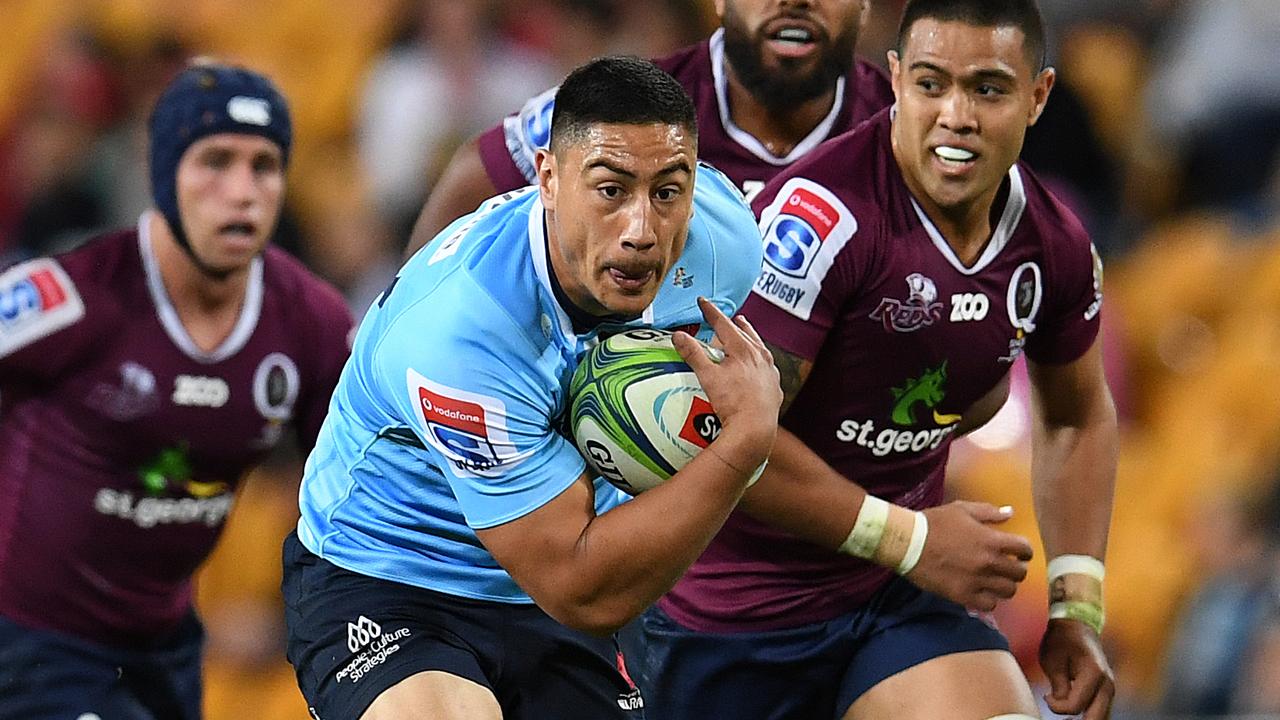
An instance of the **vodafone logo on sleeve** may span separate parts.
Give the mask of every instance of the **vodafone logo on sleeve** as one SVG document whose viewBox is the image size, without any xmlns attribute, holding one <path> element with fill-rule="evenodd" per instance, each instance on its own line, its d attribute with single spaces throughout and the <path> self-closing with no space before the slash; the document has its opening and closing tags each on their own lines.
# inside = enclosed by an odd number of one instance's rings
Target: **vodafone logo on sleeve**
<svg viewBox="0 0 1280 720">
<path fill-rule="evenodd" d="M 475 475 L 491 474 L 501 466 L 508 467 L 520 457 L 507 432 L 505 404 L 497 398 L 449 386 L 431 380 L 410 368 L 407 372 L 408 391 L 416 409 L 415 423 L 420 423 L 420 433 L 428 444 L 442 453 L 460 473 Z"/>
</svg>

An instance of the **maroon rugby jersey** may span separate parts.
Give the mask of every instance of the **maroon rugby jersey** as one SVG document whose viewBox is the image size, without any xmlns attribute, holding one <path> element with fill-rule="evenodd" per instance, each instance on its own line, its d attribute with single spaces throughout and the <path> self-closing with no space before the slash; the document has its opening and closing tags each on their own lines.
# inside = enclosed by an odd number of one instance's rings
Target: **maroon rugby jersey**
<svg viewBox="0 0 1280 720">
<path fill-rule="evenodd" d="M 213 548 L 245 470 L 262 460 L 292 423 L 307 448 L 314 441 L 347 353 L 351 318 L 340 295 L 284 253 L 271 247 L 253 266 L 240 319 L 226 341 L 210 354 L 200 351 L 190 339 L 167 296 L 152 254 L 145 215 L 139 229 L 103 236 L 66 255 L 27 262 L 0 273 L 0 615 L 21 625 L 55 630 L 115 646 L 144 647 L 161 640 L 191 608 L 191 574 Z"/>
<path fill-rule="evenodd" d="M 892 154 L 887 109 L 858 129 L 828 143 L 774 179 L 755 200 L 766 254 L 763 272 L 743 310 L 766 341 L 814 363 L 811 374 L 781 422 L 838 471 L 875 495 L 916 510 L 940 504 L 951 435 L 962 413 L 1006 375 L 1013 361 L 1024 351 L 1033 361 L 1057 364 L 1077 359 L 1094 343 L 1101 300 L 1101 265 L 1079 221 L 1020 164 L 1014 166 L 997 201 L 998 222 L 988 246 L 970 268 L 963 265 L 911 196 Z M 791 537 L 737 511 L 694 567 L 660 603 L 674 619 L 695 629 L 718 632 L 773 629 L 827 620 L 857 608 L 891 577 L 889 570 Z"/>
<path fill-rule="evenodd" d="M 750 199 L 769 179 L 824 141 L 851 129 L 893 102 L 891 85 L 881 68 L 858 58 L 850 72 L 838 81 L 836 102 L 821 123 L 785 157 L 774 156 L 758 140 L 734 124 L 729 113 L 722 29 L 708 39 L 654 62 L 671 75 L 687 90 L 695 105 L 699 134 L 699 158 L 723 171 Z M 529 101 L 521 111 L 480 136 L 478 142 L 481 158 L 491 181 L 500 193 L 535 182 L 532 152 L 548 143 L 555 88 Z"/>
</svg>

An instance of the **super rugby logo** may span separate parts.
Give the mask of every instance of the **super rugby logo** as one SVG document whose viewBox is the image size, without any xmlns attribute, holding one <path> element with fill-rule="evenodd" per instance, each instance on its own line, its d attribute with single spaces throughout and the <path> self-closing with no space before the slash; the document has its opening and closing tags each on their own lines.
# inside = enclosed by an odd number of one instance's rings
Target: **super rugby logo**
<svg viewBox="0 0 1280 720">
<path fill-rule="evenodd" d="M 425 432 L 425 440 L 439 451 L 459 470 L 466 473 L 483 474 L 515 459 L 515 453 L 508 436 L 505 424 L 505 406 L 498 399 L 442 385 L 429 380 L 411 369 L 408 373 L 409 392 Z"/>
<path fill-rule="evenodd" d="M 531 183 L 536 181 L 537 177 L 535 162 L 536 150 L 548 146 L 554 107 L 554 99 L 559 87 L 554 87 L 527 101 L 517 115 L 507 117 L 503 122 L 504 139 L 513 161 L 524 177 Z"/>
<path fill-rule="evenodd" d="M 786 183 L 770 205 L 761 214 L 765 264 L 754 288 L 756 294 L 804 319 L 808 318 L 826 275 L 843 246 L 857 230 L 857 222 L 846 206 L 832 193 L 824 187 L 804 178 L 793 178 Z"/>
<path fill-rule="evenodd" d="M 50 270 L 41 270 L 31 273 L 10 286 L 0 296 L 0 323 L 6 326 L 14 326 L 26 316 L 55 310 L 59 306 L 66 302 L 67 297 Z"/>
<path fill-rule="evenodd" d="M 1104 269 L 1102 260 L 1095 246 L 1091 242 L 1090 248 L 1092 263 L 1094 299 L 1084 312 L 1084 319 L 1089 322 L 1096 317 L 1101 308 L 1103 301 L 1103 291 Z"/>
<path fill-rule="evenodd" d="M 17 266 L 0 275 L 0 357 L 75 323 L 84 315 L 84 305 L 72 282 L 58 263 L 50 259 L 41 259 Z"/>
<path fill-rule="evenodd" d="M 540 105 L 534 105 L 521 114 L 521 122 L 530 147 L 535 148 L 547 147 L 550 139 L 551 124 L 554 108 L 554 95 L 551 100 L 544 102 Z"/>
<path fill-rule="evenodd" d="M 837 211 L 815 193 L 798 187 L 787 198 L 781 212 L 774 220 L 765 236 L 764 256 L 773 267 L 792 277 L 803 277 L 823 241 L 829 236 L 839 218 Z"/>
</svg>

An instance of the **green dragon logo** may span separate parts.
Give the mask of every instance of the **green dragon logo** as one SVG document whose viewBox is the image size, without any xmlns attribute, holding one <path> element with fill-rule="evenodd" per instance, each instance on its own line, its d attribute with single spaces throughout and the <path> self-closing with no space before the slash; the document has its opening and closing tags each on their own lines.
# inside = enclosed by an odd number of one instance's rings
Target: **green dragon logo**
<svg viewBox="0 0 1280 720">
<path fill-rule="evenodd" d="M 193 497 L 210 497 L 222 494 L 228 489 L 225 482 L 201 482 L 192 479 L 193 472 L 187 446 L 165 448 L 147 464 L 139 468 L 138 475 L 147 494 L 154 497 L 159 497 L 172 489 Z"/>
<path fill-rule="evenodd" d="M 914 426 L 917 422 L 915 410 L 917 404 L 923 404 L 932 411 L 946 396 L 944 388 L 947 363 L 945 359 L 939 367 L 926 371 L 918 378 L 909 380 L 901 387 L 896 387 L 891 389 L 895 404 L 891 413 L 892 422 L 902 426 Z M 960 420 L 960 414 L 941 414 L 934 410 L 933 419 L 938 425 L 951 425 Z"/>
</svg>

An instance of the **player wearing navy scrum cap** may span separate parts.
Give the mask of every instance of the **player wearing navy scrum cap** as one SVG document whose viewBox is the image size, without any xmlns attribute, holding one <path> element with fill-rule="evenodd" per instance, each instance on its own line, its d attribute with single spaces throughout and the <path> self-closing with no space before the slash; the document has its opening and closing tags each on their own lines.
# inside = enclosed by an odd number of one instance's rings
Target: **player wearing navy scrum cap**
<svg viewBox="0 0 1280 720">
<path fill-rule="evenodd" d="M 339 294 L 281 251 L 267 246 L 280 216 L 291 133 L 287 105 L 268 79 L 247 69 L 206 63 L 184 69 L 160 95 L 151 119 L 150 157 L 155 209 L 143 213 L 136 227 L 104 235 L 67 254 L 33 260 L 0 272 L 0 718 L 44 719 L 187 720 L 200 717 L 202 629 L 192 607 L 192 573 L 214 547 L 243 475 L 269 453 L 293 425 L 304 448 L 313 443 L 346 355 L 351 319 Z"/>
<path fill-rule="evenodd" d="M 160 96 L 149 120 L 149 167 L 153 198 L 156 208 L 165 219 L 175 240 L 201 271 L 215 277 L 226 277 L 232 270 L 211 266 L 192 249 L 179 208 L 177 177 L 179 161 L 190 146 L 202 138 L 219 133 L 258 135 L 271 141 L 278 147 L 281 166 L 287 165 L 292 142 L 292 129 L 288 108 L 283 97 L 267 78 L 247 69 L 200 60 L 177 77 Z"/>
</svg>

